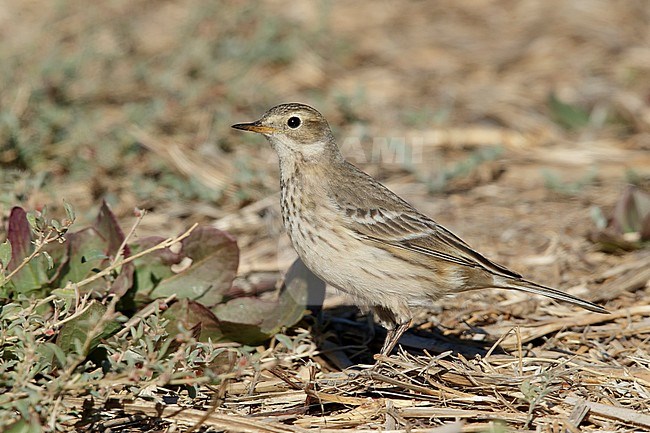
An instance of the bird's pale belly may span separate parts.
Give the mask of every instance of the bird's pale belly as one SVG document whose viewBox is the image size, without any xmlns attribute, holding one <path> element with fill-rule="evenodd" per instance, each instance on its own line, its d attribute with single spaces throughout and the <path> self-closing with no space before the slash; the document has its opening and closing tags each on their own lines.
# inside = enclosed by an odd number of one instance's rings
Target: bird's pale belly
<svg viewBox="0 0 650 433">
<path fill-rule="evenodd" d="M 331 223 L 320 227 L 317 231 L 303 219 L 294 218 L 287 226 L 289 236 L 296 251 L 307 267 L 323 281 L 351 295 L 360 307 L 382 306 L 390 310 L 403 321 L 411 319 L 411 307 L 424 307 L 429 305 L 448 291 L 439 285 L 430 268 L 406 262 L 394 256 L 384 249 L 370 246 L 362 240 L 354 237 L 331 220 L 323 219 Z"/>
</svg>

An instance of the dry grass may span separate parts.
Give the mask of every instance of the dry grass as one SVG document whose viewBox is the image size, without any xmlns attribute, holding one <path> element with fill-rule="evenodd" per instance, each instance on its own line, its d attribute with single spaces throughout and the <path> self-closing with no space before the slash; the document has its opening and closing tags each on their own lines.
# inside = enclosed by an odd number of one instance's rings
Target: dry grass
<svg viewBox="0 0 650 433">
<path fill-rule="evenodd" d="M 126 227 L 134 206 L 154 209 L 138 234 L 179 232 L 194 222 L 209 222 L 236 235 L 242 254 L 240 273 L 250 279 L 286 270 L 294 258 L 278 220 L 277 177 L 274 156 L 264 142 L 230 132 L 229 124 L 255 119 L 272 104 L 292 100 L 310 103 L 327 115 L 347 155 L 428 214 L 495 259 L 539 281 L 608 305 L 609 317 L 578 311 L 514 293 L 477 292 L 446 300 L 421 316 L 420 325 L 402 339 L 403 351 L 382 361 L 374 371 L 365 367 L 382 336 L 339 297 L 328 298 L 325 320 L 305 322 L 302 344 L 290 348 L 278 340 L 258 349 L 264 363 L 244 366 L 220 388 L 204 387 L 196 398 L 161 388 L 150 399 L 95 401 L 93 422 L 79 427 L 99 431 L 190 431 L 188 426 L 200 424 L 202 431 L 300 432 L 319 431 L 644 431 L 650 430 L 650 313 L 648 289 L 650 258 L 647 250 L 617 255 L 599 253 L 585 237 L 594 227 L 590 210 L 600 207 L 606 215 L 630 177 L 647 188 L 650 172 L 650 7 L 646 2 L 508 1 L 375 3 L 371 2 L 258 3 L 181 1 L 172 3 L 112 1 L 91 7 L 76 0 L 55 3 L 29 1 L 0 3 L 1 75 L 0 160 L 3 164 L 0 212 L 21 201 L 26 208 L 73 203 L 82 220 L 100 197 L 108 197 Z M 399 157 L 399 145 L 412 151 L 411 158 Z M 172 404 L 161 396 L 166 392 L 179 399 Z M 67 402 L 80 407 L 82 398 Z"/>
</svg>

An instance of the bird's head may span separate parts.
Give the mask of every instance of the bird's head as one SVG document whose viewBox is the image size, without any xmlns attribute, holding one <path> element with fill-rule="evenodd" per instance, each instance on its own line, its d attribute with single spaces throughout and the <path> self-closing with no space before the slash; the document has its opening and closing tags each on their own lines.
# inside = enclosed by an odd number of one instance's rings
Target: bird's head
<svg viewBox="0 0 650 433">
<path fill-rule="evenodd" d="M 259 133 L 265 136 L 279 155 L 280 159 L 302 157 L 302 159 L 311 160 L 338 155 L 338 150 L 326 119 L 315 109 L 305 104 L 289 103 L 275 106 L 267 111 L 259 120 L 249 123 L 232 124 L 232 128 Z"/>
</svg>

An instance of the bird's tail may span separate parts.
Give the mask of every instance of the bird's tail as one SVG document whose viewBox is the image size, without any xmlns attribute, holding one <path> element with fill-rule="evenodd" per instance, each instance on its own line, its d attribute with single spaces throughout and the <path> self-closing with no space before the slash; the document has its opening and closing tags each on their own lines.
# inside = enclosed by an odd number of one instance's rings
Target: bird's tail
<svg viewBox="0 0 650 433">
<path fill-rule="evenodd" d="M 561 301 L 569 302 L 591 311 L 601 313 L 607 314 L 610 312 L 600 306 L 567 293 L 529 281 L 523 279 L 505 278 L 495 278 L 498 287 L 512 289 L 545 296 Z"/>
</svg>

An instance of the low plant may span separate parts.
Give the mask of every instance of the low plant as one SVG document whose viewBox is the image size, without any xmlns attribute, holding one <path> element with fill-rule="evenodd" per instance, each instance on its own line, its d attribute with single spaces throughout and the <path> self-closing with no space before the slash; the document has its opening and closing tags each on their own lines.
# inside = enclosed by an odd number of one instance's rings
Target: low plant
<svg viewBox="0 0 650 433">
<path fill-rule="evenodd" d="M 134 238 L 134 233 L 145 212 L 139 212 L 138 223 L 125 235 L 107 204 L 103 203 L 93 225 L 72 232 L 75 216 L 72 207 L 66 204 L 66 217 L 60 221 L 49 217 L 45 209 L 28 213 L 18 207 L 13 208 L 8 218 L 7 239 L 0 246 L 0 430 L 18 432 L 56 431 L 79 420 L 79 409 L 65 404 L 68 396 L 90 396 L 107 399 L 117 392 L 146 397 L 154 387 L 175 387 L 195 396 L 201 383 L 219 383 L 237 372 L 237 368 L 256 362 L 260 355 L 251 346 L 298 322 L 305 312 L 308 286 L 300 275 L 288 281 L 280 292 L 265 299 L 254 296 L 244 297 L 233 286 L 240 255 L 235 239 L 225 232 L 206 226 L 194 226 L 178 236 Z"/>
</svg>

